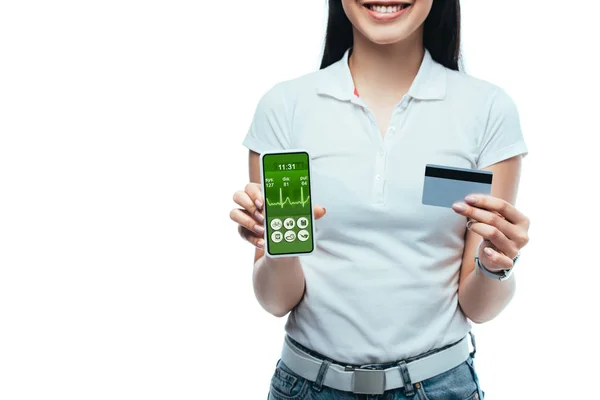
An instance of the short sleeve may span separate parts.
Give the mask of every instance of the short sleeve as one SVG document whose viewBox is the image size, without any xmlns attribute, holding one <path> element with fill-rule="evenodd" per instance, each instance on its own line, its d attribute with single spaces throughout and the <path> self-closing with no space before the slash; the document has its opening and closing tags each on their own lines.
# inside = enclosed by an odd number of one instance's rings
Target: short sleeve
<svg viewBox="0 0 600 400">
<path fill-rule="evenodd" d="M 512 98 L 503 90 L 498 88 L 492 97 L 491 105 L 489 111 L 487 124 L 479 143 L 479 154 L 477 162 L 478 169 L 482 169 L 491 165 L 518 155 L 527 156 L 528 150 L 522 132 L 518 110 Z"/>
<path fill-rule="evenodd" d="M 244 140 L 243 145 L 249 149 L 260 154 L 267 151 L 271 151 L 282 150 L 290 148 L 290 119 L 289 115 L 290 111 L 286 103 L 286 98 L 281 84 L 277 84 L 264 94 L 259 101 L 255 111 L 254 116 Z"/>
</svg>

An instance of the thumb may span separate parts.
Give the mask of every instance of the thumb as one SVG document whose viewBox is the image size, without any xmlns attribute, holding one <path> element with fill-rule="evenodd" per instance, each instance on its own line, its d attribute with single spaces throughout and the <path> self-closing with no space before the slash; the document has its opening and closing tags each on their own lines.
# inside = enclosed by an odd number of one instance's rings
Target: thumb
<svg viewBox="0 0 600 400">
<path fill-rule="evenodd" d="M 321 218 L 326 214 L 326 210 L 324 207 L 320 206 L 315 206 L 314 209 L 314 214 L 315 220 L 317 220 Z"/>
</svg>

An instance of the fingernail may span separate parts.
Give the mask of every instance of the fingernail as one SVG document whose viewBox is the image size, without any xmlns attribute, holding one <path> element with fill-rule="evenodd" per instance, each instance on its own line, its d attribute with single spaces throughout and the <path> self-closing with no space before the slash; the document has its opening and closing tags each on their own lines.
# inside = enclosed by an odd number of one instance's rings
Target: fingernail
<svg viewBox="0 0 600 400">
<path fill-rule="evenodd" d="M 477 202 L 477 198 L 472 196 L 467 196 L 465 199 L 466 202 L 471 204 L 475 204 Z"/>
<path fill-rule="evenodd" d="M 261 201 L 257 199 L 255 201 L 255 206 L 256 204 L 257 208 L 262 209 L 262 205 L 263 206 Z"/>
<path fill-rule="evenodd" d="M 254 213 L 254 217 L 261 223 L 265 222 L 264 221 L 264 217 L 260 212 L 256 211 Z"/>
<path fill-rule="evenodd" d="M 493 250 L 491 248 L 487 247 L 484 249 L 484 253 L 489 256 L 492 256 L 493 254 Z"/>
<path fill-rule="evenodd" d="M 260 225 L 255 225 L 253 229 L 256 233 L 261 235 L 264 234 L 264 228 Z"/>
<path fill-rule="evenodd" d="M 257 242 L 257 247 L 259 248 L 263 248 L 264 246 L 264 241 L 265 240 L 261 239 Z"/>
<path fill-rule="evenodd" d="M 457 211 L 465 211 L 466 209 L 466 205 L 460 203 L 457 203 L 453 204 L 452 208 Z"/>
</svg>

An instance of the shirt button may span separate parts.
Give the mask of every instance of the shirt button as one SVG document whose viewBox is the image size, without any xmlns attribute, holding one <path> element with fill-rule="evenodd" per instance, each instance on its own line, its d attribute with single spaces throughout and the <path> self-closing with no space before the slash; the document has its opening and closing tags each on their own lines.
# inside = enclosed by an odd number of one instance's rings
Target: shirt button
<svg viewBox="0 0 600 400">
<path fill-rule="evenodd" d="M 394 128 L 393 126 L 389 128 L 388 131 L 390 134 L 394 132 L 395 130 L 395 126 Z"/>
<path fill-rule="evenodd" d="M 381 178 L 381 177 L 378 173 L 375 177 L 375 178 L 378 182 Z"/>
<path fill-rule="evenodd" d="M 385 151 L 384 150 L 380 150 L 378 154 L 379 154 L 380 157 L 383 157 L 385 155 Z"/>
</svg>

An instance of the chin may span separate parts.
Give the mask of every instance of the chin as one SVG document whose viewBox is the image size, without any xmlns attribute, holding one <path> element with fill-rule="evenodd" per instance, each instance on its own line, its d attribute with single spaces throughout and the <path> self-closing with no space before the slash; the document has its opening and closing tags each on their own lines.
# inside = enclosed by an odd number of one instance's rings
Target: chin
<svg viewBox="0 0 600 400">
<path fill-rule="evenodd" d="M 342 0 L 348 18 L 361 34 L 371 42 L 378 45 L 388 45 L 406 41 L 418 34 L 432 7 L 433 0 Z"/>
<path fill-rule="evenodd" d="M 377 45 L 390 45 L 401 42 L 407 39 L 406 35 L 388 34 L 376 34 L 372 35 L 365 36 L 369 41 Z"/>
<path fill-rule="evenodd" d="M 363 34 L 369 41 L 375 44 L 380 45 L 389 45 L 405 41 L 413 36 L 409 33 L 403 31 L 405 30 L 391 29 L 390 28 L 383 29 L 367 30 Z"/>
</svg>

